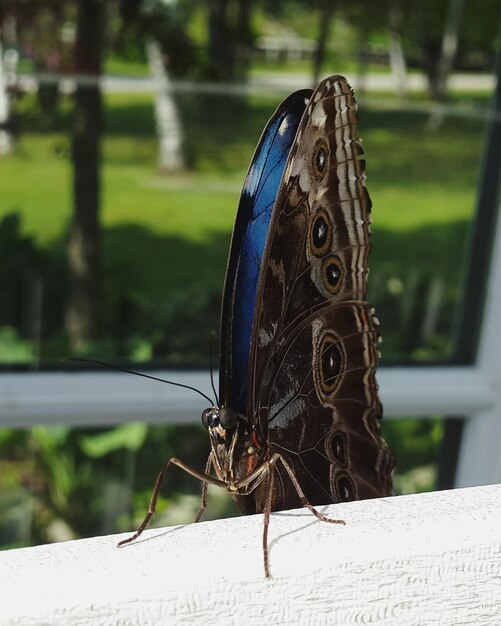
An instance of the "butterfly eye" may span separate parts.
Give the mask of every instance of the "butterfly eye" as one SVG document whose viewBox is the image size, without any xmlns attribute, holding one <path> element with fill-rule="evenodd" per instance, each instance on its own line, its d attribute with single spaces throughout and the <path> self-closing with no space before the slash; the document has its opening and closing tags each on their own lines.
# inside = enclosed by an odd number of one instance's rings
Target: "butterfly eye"
<svg viewBox="0 0 501 626">
<path fill-rule="evenodd" d="M 212 407 L 212 408 L 205 409 L 202 414 L 201 419 L 203 425 L 207 430 L 210 426 L 215 426 L 214 422 L 217 417 L 217 413 L 216 409 Z"/>
<path fill-rule="evenodd" d="M 220 424 L 225 430 L 229 430 L 233 428 L 236 424 L 237 420 L 237 416 L 235 412 L 230 408 L 226 407 L 222 407 L 219 412 L 219 420 Z"/>
</svg>

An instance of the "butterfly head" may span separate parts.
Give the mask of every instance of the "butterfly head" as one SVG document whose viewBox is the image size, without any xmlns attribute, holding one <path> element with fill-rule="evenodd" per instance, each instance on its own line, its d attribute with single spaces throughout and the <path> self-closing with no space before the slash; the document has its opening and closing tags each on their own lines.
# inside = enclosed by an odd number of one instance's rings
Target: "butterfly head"
<svg viewBox="0 0 501 626">
<path fill-rule="evenodd" d="M 213 457 L 214 468 L 219 478 L 227 483 L 228 491 L 238 493 L 238 487 L 233 488 L 235 482 L 249 474 L 257 466 L 262 450 L 256 431 L 251 427 L 245 417 L 237 413 L 229 407 L 223 406 L 214 406 L 202 411 L 202 423 L 209 433 Z"/>
<path fill-rule="evenodd" d="M 237 424 L 238 420 L 238 416 L 231 408 L 223 406 L 219 407 L 215 406 L 204 410 L 201 417 L 203 426 L 213 432 L 215 432 L 222 437 L 226 437 L 227 433 L 233 430 Z"/>
</svg>

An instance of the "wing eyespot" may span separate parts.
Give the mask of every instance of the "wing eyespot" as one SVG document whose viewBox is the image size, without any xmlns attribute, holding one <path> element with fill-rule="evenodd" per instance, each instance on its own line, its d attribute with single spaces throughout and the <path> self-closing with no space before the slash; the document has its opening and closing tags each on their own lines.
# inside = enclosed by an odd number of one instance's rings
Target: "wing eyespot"
<svg viewBox="0 0 501 626">
<path fill-rule="evenodd" d="M 322 339 L 319 348 L 319 357 L 318 361 L 320 385 L 322 390 L 325 394 L 332 394 L 340 384 L 342 379 L 342 375 L 345 369 L 346 359 L 346 355 L 341 342 L 334 334 L 328 333 Z"/>
<path fill-rule="evenodd" d="M 346 432 L 337 430 L 326 440 L 325 444 L 327 456 L 335 463 L 342 468 L 346 468 L 348 464 L 348 438 Z"/>
<path fill-rule="evenodd" d="M 356 500 L 358 499 L 357 491 L 355 484 L 348 474 L 344 472 L 340 472 L 335 478 L 335 490 L 338 501 L 345 502 Z"/>
<path fill-rule="evenodd" d="M 310 248 L 313 254 L 318 257 L 324 256 L 332 247 L 333 233 L 332 223 L 326 209 L 322 209 L 316 213 L 310 227 Z"/>
<path fill-rule="evenodd" d="M 343 264 L 337 255 L 331 255 L 326 257 L 322 263 L 321 274 L 324 288 L 329 292 L 334 295 L 340 291 L 342 285 L 345 272 Z"/>
<path fill-rule="evenodd" d="M 327 144 L 323 141 L 318 143 L 313 152 L 313 172 L 318 177 L 322 177 L 327 169 L 328 164 L 329 152 Z"/>
</svg>

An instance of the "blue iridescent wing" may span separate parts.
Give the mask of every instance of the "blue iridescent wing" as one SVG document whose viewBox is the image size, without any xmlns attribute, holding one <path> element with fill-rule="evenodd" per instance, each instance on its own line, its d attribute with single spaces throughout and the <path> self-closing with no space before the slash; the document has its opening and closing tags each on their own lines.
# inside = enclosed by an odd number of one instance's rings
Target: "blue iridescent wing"
<svg viewBox="0 0 501 626">
<path fill-rule="evenodd" d="M 301 90 L 288 97 L 278 108 L 266 126 L 255 152 L 247 175 L 239 203 L 229 256 L 223 300 L 221 323 L 220 378 L 220 397 L 223 404 L 230 406 L 239 413 L 245 414 L 247 399 L 248 364 L 257 289 L 269 226 L 277 193 L 281 182 L 285 165 L 301 119 L 312 90 Z"/>
</svg>

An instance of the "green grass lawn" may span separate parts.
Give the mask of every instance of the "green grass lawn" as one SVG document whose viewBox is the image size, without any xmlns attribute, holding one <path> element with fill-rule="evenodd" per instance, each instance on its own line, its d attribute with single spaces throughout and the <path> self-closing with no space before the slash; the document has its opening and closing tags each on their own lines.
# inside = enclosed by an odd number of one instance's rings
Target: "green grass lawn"
<svg viewBox="0 0 501 626">
<path fill-rule="evenodd" d="M 156 173 L 156 149 L 152 103 L 149 95 L 121 94 L 107 97 L 107 130 L 103 153 L 103 224 L 105 228 L 122 223 L 138 223 L 157 232 L 169 233 L 190 240 L 203 240 L 212 231 L 229 231 L 247 166 L 264 123 L 274 108 L 274 100 L 251 102 L 246 112 L 245 129 L 239 128 L 238 112 L 232 112 L 230 119 L 217 111 L 199 120 L 195 117 L 199 108 L 192 101 L 184 108 L 188 148 L 193 162 L 191 171 L 167 178 Z M 428 225 L 443 225 L 453 221 L 470 219 L 482 139 L 482 124 L 456 118 L 447 121 L 438 134 L 426 130 L 426 116 L 421 113 L 380 111 L 368 108 L 361 111 L 361 129 L 367 161 L 368 184 L 374 204 L 374 230 L 388 228 L 396 232 L 413 230 Z M 2 159 L 2 195 L 0 215 L 16 209 L 23 215 L 23 230 L 46 246 L 63 234 L 71 208 L 71 170 L 69 138 L 64 132 L 40 133 L 27 130 L 21 137 L 14 157 Z M 194 217 L 188 230 L 185 222 Z"/>
</svg>

